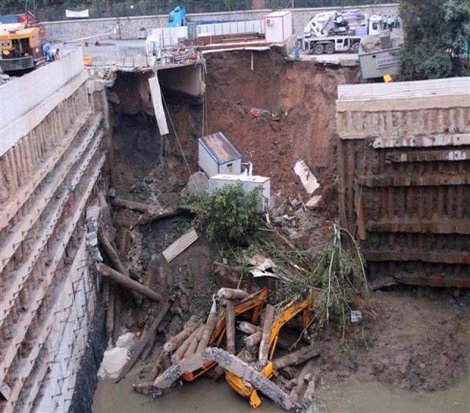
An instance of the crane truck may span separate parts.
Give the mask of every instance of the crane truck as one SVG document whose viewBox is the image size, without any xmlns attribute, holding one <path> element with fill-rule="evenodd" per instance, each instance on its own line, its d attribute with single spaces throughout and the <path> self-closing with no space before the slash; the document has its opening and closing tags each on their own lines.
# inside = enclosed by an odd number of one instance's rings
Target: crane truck
<svg viewBox="0 0 470 413">
<path fill-rule="evenodd" d="M 350 52 L 359 53 L 361 38 L 367 35 L 380 34 L 382 17 L 375 15 L 369 18 L 362 12 L 358 10 L 351 10 L 340 12 L 328 12 L 316 14 L 307 24 L 304 29 L 304 35 L 302 39 L 302 47 L 303 51 L 309 54 L 332 54 L 336 52 Z"/>
</svg>

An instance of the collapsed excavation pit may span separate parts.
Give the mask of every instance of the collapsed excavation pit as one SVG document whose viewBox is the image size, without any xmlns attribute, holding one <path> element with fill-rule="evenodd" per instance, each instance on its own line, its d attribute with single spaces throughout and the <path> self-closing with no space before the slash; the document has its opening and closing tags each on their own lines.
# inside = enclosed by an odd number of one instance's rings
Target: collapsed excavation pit
<svg viewBox="0 0 470 413">
<path fill-rule="evenodd" d="M 337 219 L 338 183 L 335 112 L 337 84 L 350 84 L 358 81 L 357 70 L 349 68 L 330 68 L 312 65 L 306 62 L 288 63 L 279 52 L 243 52 L 210 54 L 206 59 L 205 95 L 200 99 L 173 89 L 166 82 L 172 81 L 172 76 L 161 76 L 160 80 L 166 112 L 173 131 L 163 142 L 152 116 L 150 93 L 146 89 L 148 77 L 143 75 L 118 74 L 115 86 L 109 91 L 113 124 L 113 153 L 115 164 L 111 174 L 117 194 L 127 199 L 158 204 L 162 208 L 175 208 L 190 175 L 197 171 L 197 137 L 222 130 L 248 162 L 252 162 L 256 174 L 270 176 L 275 194 L 282 198 L 302 198 L 303 188 L 293 170 L 297 160 L 304 159 L 320 182 L 323 200 L 320 208 L 309 213 L 304 221 L 306 237 L 302 245 L 314 254 L 323 244 L 329 221 Z M 466 375 L 464 347 L 468 318 L 458 321 L 461 311 L 450 302 L 447 295 L 430 292 L 417 297 L 408 293 L 387 296 L 379 293 L 371 299 L 378 312 L 397 306 L 402 308 L 396 317 L 384 316 L 367 334 L 374 336 L 365 345 L 367 350 L 354 350 L 354 367 L 339 347 L 334 346 L 322 356 L 322 374 L 334 383 L 340 383 L 348 376 L 367 381 L 376 380 L 406 389 L 436 390 L 447 387 Z M 176 311 L 164 321 L 156 340 L 160 344 L 178 332 L 191 314 L 205 317 L 213 293 L 222 285 L 236 286 L 236 278 L 214 279 L 213 262 L 217 255 L 217 248 L 201 238 L 169 265 L 159 254 L 185 231 L 191 221 L 191 214 L 162 220 L 141 227 L 141 235 L 128 237 L 137 241 L 139 256 L 128 260 L 136 264 L 131 273 L 141 274 L 140 281 L 156 290 L 163 288 L 176 295 Z M 415 321 L 407 312 L 406 308 L 421 306 L 423 315 L 433 311 L 428 303 L 436 300 L 444 306 L 445 320 L 452 319 L 449 325 L 453 338 L 448 348 L 458 349 L 451 360 L 453 375 L 438 381 L 432 378 L 438 370 L 440 376 L 449 365 L 449 359 L 431 363 L 421 372 L 422 364 L 407 363 L 407 372 L 403 375 L 403 363 L 397 359 L 409 360 L 410 354 L 424 360 L 436 345 L 441 345 L 449 331 L 437 335 L 434 342 L 424 345 L 428 333 L 438 321 L 423 320 L 422 335 L 406 338 L 412 345 L 406 348 L 396 343 L 397 360 L 388 365 L 381 362 L 388 352 L 388 344 L 397 329 L 411 328 Z M 114 385 L 108 380 L 102 381 L 95 397 L 94 413 L 118 408 L 115 403 L 111 404 L 109 394 L 127 393 L 125 409 L 142 408 L 143 398 L 130 392 L 129 385 L 146 376 L 154 361 L 150 358 L 118 385 Z M 129 306 L 124 320 L 128 321 L 123 331 L 141 329 L 156 313 L 152 306 Z M 196 394 L 210 390 L 214 384 L 204 381 L 189 391 L 195 403 L 210 411 L 214 403 L 220 407 L 242 411 L 237 398 L 226 403 L 209 398 L 209 402 L 200 399 Z M 114 226 L 129 231 L 140 214 L 115 207 Z M 336 405 L 341 401 L 325 396 L 325 401 L 320 397 L 318 406 Z M 162 411 L 170 411 L 175 399 L 170 395 L 168 400 L 159 405 Z M 459 306 L 468 306 L 468 296 L 458 298 Z M 318 338 L 319 343 L 330 340 L 329 334 Z M 129 246 L 129 242 L 119 249 L 125 254 Z M 385 366 L 369 368 L 369 357 L 373 358 L 372 366 Z M 269 412 L 276 407 L 268 404 Z M 433 404 L 431 397 L 426 403 Z"/>
<path fill-rule="evenodd" d="M 171 133 L 162 138 L 149 85 L 150 73 L 118 72 L 111 87 L 109 79 L 89 79 L 83 69 L 81 53 L 72 53 L 36 72 L 52 80 L 28 101 L 6 105 L 3 98 L 28 89 L 21 79 L 1 87 L 1 109 L 8 126 L 0 125 L 6 139 L 0 155 L 0 240 L 2 272 L 0 374 L 0 411 L 126 411 L 148 409 L 166 412 L 197 407 L 205 411 L 244 411 L 249 406 L 225 385 L 202 379 L 155 401 L 134 392 L 131 385 L 145 379 L 152 370 L 162 345 L 183 329 L 191 315 L 207 318 L 213 295 L 222 287 L 241 288 L 250 293 L 267 286 L 275 304 L 279 282 L 270 275 L 261 280 L 240 272 L 222 243 L 209 241 L 200 229 L 197 240 L 191 239 L 194 213 L 183 204 L 189 177 L 198 170 L 198 137 L 222 130 L 256 174 L 269 176 L 281 233 L 270 252 L 274 261 L 287 244 L 296 247 L 287 266 L 302 274 L 305 257 L 319 256 L 342 212 L 341 199 L 347 199 L 347 219 L 370 234 L 370 227 L 361 227 L 361 203 L 354 185 L 362 175 L 360 134 L 367 130 L 365 142 L 374 144 L 371 130 L 386 134 L 403 121 L 409 128 L 426 125 L 430 134 L 468 133 L 468 112 L 455 96 L 445 104 L 457 107 L 417 115 L 415 123 L 409 114 L 380 114 L 380 103 L 362 103 L 359 111 L 349 102 L 338 104 L 337 85 L 358 83 L 358 72 L 353 68 L 319 66 L 309 62 L 287 62 L 276 48 L 268 51 L 241 51 L 206 54 L 204 67 L 191 65 L 157 74 L 163 94 L 162 106 Z M 465 290 L 440 290 L 386 285 L 385 289 L 349 303 L 365 317 L 358 324 L 350 323 L 343 336 L 329 327 L 313 336 L 317 353 L 309 367 L 317 389 L 316 404 L 326 412 L 330 406 L 344 406 L 341 396 L 329 401 L 330 389 L 360 382 L 353 399 L 370 393 L 369 385 L 389 386 L 411 404 L 403 409 L 412 409 L 416 390 L 426 392 L 420 401 L 431 410 L 434 405 L 444 406 L 449 397 L 463 407 L 467 402 L 469 297 Z M 467 185 L 459 186 L 467 164 L 459 164 L 453 177 L 439 176 L 425 182 L 455 185 L 448 191 L 430 189 L 427 200 L 447 217 L 438 230 L 445 231 L 447 223 L 457 234 L 449 244 L 446 232 L 435 237 L 439 244 L 458 250 L 445 259 L 458 262 L 461 277 L 465 268 L 466 227 L 454 225 L 468 217 L 468 207 L 456 205 L 467 197 Z M 108 378 L 100 381 L 92 402 L 98 367 L 106 347 L 127 360 L 127 348 L 114 346 L 127 332 L 134 336 L 133 356 L 146 336 L 154 339 L 138 354 L 141 358 L 118 384 Z M 421 181 L 403 180 L 404 157 L 396 150 L 389 159 L 376 158 L 372 171 L 396 172 L 391 182 L 419 187 Z M 435 147 L 403 149 L 412 161 L 429 162 L 430 168 L 443 173 L 446 161 Z M 302 207 L 312 198 L 294 171 L 300 159 L 321 184 L 312 210 Z M 280 355 L 297 340 L 302 325 L 298 319 L 281 334 Z M 169 262 L 161 253 L 183 236 L 190 245 Z M 389 196 L 386 200 L 406 218 L 413 196 L 401 203 Z M 378 181 L 368 176 L 363 182 L 365 195 L 373 199 Z M 294 368 L 273 381 L 280 384 L 295 379 L 301 368 Z M 338 145 L 338 137 L 354 141 L 355 152 L 344 158 L 348 143 Z M 423 233 L 414 238 L 426 246 L 435 241 Z M 386 386 L 376 402 L 380 403 L 390 395 Z M 265 403 L 261 409 L 277 411 L 275 404 Z M 431 130 L 440 120 L 447 129 Z M 443 202 L 447 193 L 451 199 L 449 206 Z M 30 125 L 26 132 L 17 125 Z M 165 310 L 167 296 L 172 304 Z"/>
</svg>

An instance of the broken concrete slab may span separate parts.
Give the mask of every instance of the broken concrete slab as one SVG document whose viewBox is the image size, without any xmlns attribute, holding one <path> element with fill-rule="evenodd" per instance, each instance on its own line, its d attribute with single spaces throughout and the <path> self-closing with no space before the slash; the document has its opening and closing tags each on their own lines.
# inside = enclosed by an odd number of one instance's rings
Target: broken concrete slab
<svg viewBox="0 0 470 413">
<path fill-rule="evenodd" d="M 294 171 L 301 181 L 305 189 L 308 194 L 313 194 L 320 186 L 318 181 L 309 168 L 303 160 L 298 160 L 294 167 Z"/>
<path fill-rule="evenodd" d="M 107 378 L 116 379 L 119 375 L 121 370 L 126 363 L 129 349 L 135 344 L 135 335 L 132 333 L 126 333 L 118 338 L 115 347 L 104 352 L 103 359 L 98 374 L 99 378 Z"/>
<path fill-rule="evenodd" d="M 310 209 L 314 209 L 318 207 L 319 203 L 321 202 L 322 196 L 320 195 L 315 195 L 306 202 L 306 207 Z"/>
</svg>

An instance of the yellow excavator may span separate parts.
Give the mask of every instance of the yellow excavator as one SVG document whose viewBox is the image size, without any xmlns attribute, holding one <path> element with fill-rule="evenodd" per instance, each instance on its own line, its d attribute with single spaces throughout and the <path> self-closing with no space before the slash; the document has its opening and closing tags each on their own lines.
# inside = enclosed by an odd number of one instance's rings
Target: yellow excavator
<svg viewBox="0 0 470 413">
<path fill-rule="evenodd" d="M 311 317 L 314 300 L 313 295 L 304 300 L 293 300 L 286 305 L 275 318 L 273 323 L 269 340 L 269 354 L 267 363 L 260 372 L 261 375 L 269 379 L 275 374 L 272 360 L 275 351 L 281 328 L 288 322 L 301 313 L 302 313 L 302 320 L 303 328 L 307 327 L 311 321 Z M 249 384 L 231 372 L 226 371 L 226 379 L 231 388 L 242 396 L 248 399 L 251 407 L 258 408 L 261 404 L 261 400 L 256 390 Z"/>
<path fill-rule="evenodd" d="M 38 64 L 44 60 L 42 48 L 44 33 L 40 27 L 21 27 L 15 30 L 0 30 L 0 68 L 6 73 L 24 71 L 34 69 Z"/>
<path fill-rule="evenodd" d="M 241 303 L 234 307 L 235 316 L 241 315 L 253 310 L 250 320 L 252 323 L 256 323 L 260 317 L 261 311 L 265 304 L 268 296 L 268 293 L 267 289 L 262 289 Z M 209 344 L 210 346 L 219 347 L 225 335 L 226 329 L 226 316 L 224 313 L 217 323 L 211 336 Z M 185 381 L 191 382 L 201 376 L 214 367 L 216 363 L 212 361 L 206 363 L 203 367 L 191 372 L 187 373 L 182 376 Z"/>
</svg>

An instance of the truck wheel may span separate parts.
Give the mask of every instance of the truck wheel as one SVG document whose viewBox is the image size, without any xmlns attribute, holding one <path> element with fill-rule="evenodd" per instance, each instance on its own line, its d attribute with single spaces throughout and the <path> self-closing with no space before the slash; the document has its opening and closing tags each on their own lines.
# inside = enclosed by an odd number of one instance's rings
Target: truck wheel
<svg viewBox="0 0 470 413">
<path fill-rule="evenodd" d="M 328 43 L 324 46 L 324 50 L 326 54 L 333 54 L 335 52 L 335 48 L 333 44 L 334 43 Z"/>
<path fill-rule="evenodd" d="M 313 48 L 314 54 L 315 54 L 319 55 L 324 53 L 324 45 L 322 44 L 315 44 L 314 49 Z"/>
<path fill-rule="evenodd" d="M 358 54 L 359 52 L 360 47 L 360 43 L 358 42 L 357 42 L 353 44 L 351 48 L 353 52 L 354 53 Z"/>
</svg>

